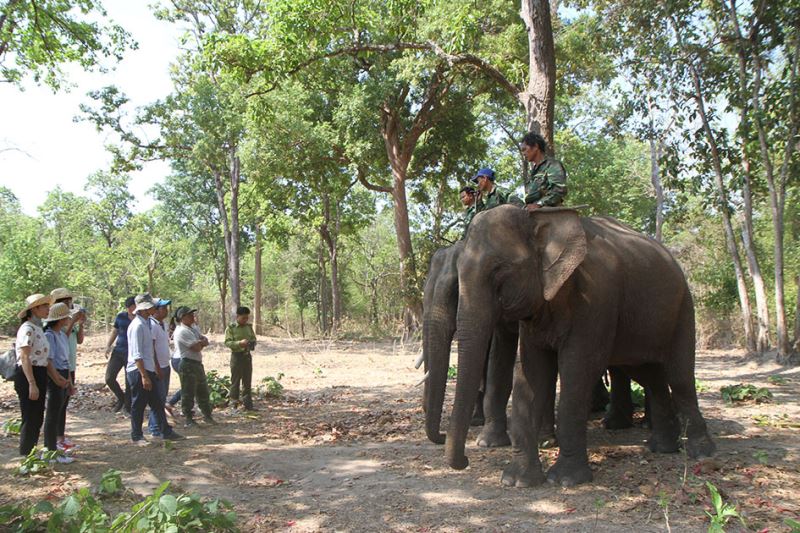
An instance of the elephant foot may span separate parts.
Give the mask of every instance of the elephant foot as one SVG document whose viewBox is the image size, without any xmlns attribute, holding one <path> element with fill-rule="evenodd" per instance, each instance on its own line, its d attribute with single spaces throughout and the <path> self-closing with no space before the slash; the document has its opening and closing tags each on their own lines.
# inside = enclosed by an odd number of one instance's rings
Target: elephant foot
<svg viewBox="0 0 800 533">
<path fill-rule="evenodd" d="M 658 453 L 676 453 L 680 447 L 678 436 L 670 432 L 666 433 L 659 433 L 653 432 L 647 442 L 651 452 Z"/>
<path fill-rule="evenodd" d="M 580 484 L 593 481 L 593 475 L 586 459 L 578 460 L 566 460 L 559 458 L 553 466 L 549 470 L 547 474 L 547 482 L 557 484 L 563 487 L 571 487 Z"/>
<path fill-rule="evenodd" d="M 716 446 L 709 435 L 705 434 L 700 437 L 693 438 L 689 438 L 686 445 L 686 450 L 689 457 L 693 458 L 712 457 L 716 450 Z"/>
<path fill-rule="evenodd" d="M 626 429 L 632 427 L 633 425 L 632 417 L 620 412 L 613 412 L 606 415 L 603 419 L 603 425 L 605 429 L 612 430 Z"/>
<path fill-rule="evenodd" d="M 464 454 L 459 456 L 453 457 L 448 460 L 449 466 L 456 470 L 461 470 L 466 469 L 469 464 L 468 458 Z"/>
<path fill-rule="evenodd" d="M 554 448 L 558 446 L 558 442 L 557 438 L 553 432 L 552 434 L 541 436 L 538 441 L 538 445 L 539 449 L 545 449 Z"/>
<path fill-rule="evenodd" d="M 501 483 L 506 486 L 510 486 L 522 488 L 538 486 L 544 483 L 545 479 L 540 464 L 524 466 L 515 461 L 504 470 L 501 477 Z"/>
<path fill-rule="evenodd" d="M 503 447 L 511 445 L 511 441 L 505 428 L 495 429 L 491 428 L 488 426 L 484 426 L 484 429 L 478 437 L 476 442 L 478 446 L 490 448 L 495 447 Z"/>
</svg>

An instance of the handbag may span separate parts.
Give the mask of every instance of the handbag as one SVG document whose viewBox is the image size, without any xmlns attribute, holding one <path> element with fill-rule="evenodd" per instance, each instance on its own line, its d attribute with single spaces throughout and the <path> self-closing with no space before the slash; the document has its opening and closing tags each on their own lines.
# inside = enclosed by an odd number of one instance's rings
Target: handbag
<svg viewBox="0 0 800 533">
<path fill-rule="evenodd" d="M 14 346 L 12 343 L 12 348 L 0 355 L 0 374 L 5 380 L 9 381 L 13 380 L 16 372 L 16 351 Z"/>
</svg>

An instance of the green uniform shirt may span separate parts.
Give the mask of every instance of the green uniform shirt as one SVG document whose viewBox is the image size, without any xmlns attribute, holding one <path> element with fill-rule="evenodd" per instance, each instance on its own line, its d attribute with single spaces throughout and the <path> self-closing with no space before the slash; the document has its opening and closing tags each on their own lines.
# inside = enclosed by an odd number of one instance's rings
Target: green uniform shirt
<svg viewBox="0 0 800 533">
<path fill-rule="evenodd" d="M 526 195 L 525 200 L 525 204 L 538 203 L 543 206 L 557 206 L 561 204 L 567 193 L 567 187 L 566 183 L 567 179 L 566 172 L 561 162 L 552 158 L 547 157 L 540 164 L 535 166 L 531 169 L 529 178 L 525 183 L 525 189 Z"/>
<path fill-rule="evenodd" d="M 475 213 L 477 213 L 491 209 L 500 205 L 507 204 L 509 203 L 520 207 L 524 206 L 523 202 L 515 195 L 499 187 L 496 186 L 491 192 L 485 194 L 481 192 L 475 204 Z"/>
<path fill-rule="evenodd" d="M 476 213 L 476 204 L 474 204 L 468 207 L 463 216 L 463 231 L 461 239 L 463 240 L 466 236 L 469 226 Z"/>
<path fill-rule="evenodd" d="M 248 347 L 243 348 L 239 345 L 239 341 L 245 339 L 249 341 L 256 341 L 257 339 L 251 324 L 246 324 L 240 327 L 238 323 L 234 322 L 229 325 L 226 329 L 225 340 L 225 345 L 235 353 L 249 353 L 250 351 Z"/>
</svg>

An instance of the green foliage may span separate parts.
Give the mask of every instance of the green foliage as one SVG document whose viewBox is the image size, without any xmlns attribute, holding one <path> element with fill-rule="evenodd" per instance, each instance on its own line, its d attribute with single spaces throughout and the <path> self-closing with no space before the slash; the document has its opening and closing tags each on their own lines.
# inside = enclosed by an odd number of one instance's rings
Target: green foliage
<svg viewBox="0 0 800 533">
<path fill-rule="evenodd" d="M 34 447 L 25 458 L 23 458 L 19 466 L 16 470 L 16 474 L 21 476 L 34 475 L 50 471 L 52 463 L 58 456 L 62 456 L 63 452 L 56 450 L 51 451 Z"/>
<path fill-rule="evenodd" d="M 723 399 L 730 407 L 736 403 L 740 403 L 748 401 L 752 401 L 756 403 L 766 403 L 771 401 L 772 397 L 772 393 L 765 387 L 757 387 L 751 384 L 737 384 L 735 385 L 723 386 L 720 390 Z"/>
<path fill-rule="evenodd" d="M 767 378 L 767 380 L 770 384 L 782 386 L 782 385 L 786 385 L 788 382 L 787 378 L 784 377 L 779 375 L 772 375 Z"/>
<path fill-rule="evenodd" d="M 451 364 L 448 368 L 447 374 L 447 378 L 453 380 L 451 379 L 456 379 L 458 374 L 458 370 L 456 366 Z"/>
<path fill-rule="evenodd" d="M 209 393 L 209 400 L 213 407 L 222 407 L 227 405 L 230 392 L 231 384 L 230 376 L 224 375 L 221 376 L 216 370 L 211 370 L 206 373 Z"/>
<path fill-rule="evenodd" d="M 120 61 L 126 48 L 136 46 L 121 27 L 112 23 L 101 24 L 96 21 L 106 17 L 106 12 L 98 0 L 44 0 L 36 2 L 16 1 L 5 2 L 0 9 L 0 81 L 18 84 L 27 76 L 32 76 L 36 83 L 43 82 L 54 89 L 60 88 L 65 81 L 61 66 L 65 63 L 76 63 L 86 70 L 101 67 L 102 59 L 111 56 Z"/>
<path fill-rule="evenodd" d="M 790 529 L 791 533 L 800 533 L 800 521 L 790 518 L 785 518 L 784 520 L 784 524 L 788 526 Z"/>
<path fill-rule="evenodd" d="M 112 496 L 122 492 L 125 488 L 123 484 L 120 471 L 114 469 L 110 469 L 102 474 L 100 484 L 97 493 L 106 496 Z"/>
<path fill-rule="evenodd" d="M 699 393 L 706 392 L 710 390 L 709 386 L 704 382 L 696 378 L 695 379 L 695 389 L 697 393 Z"/>
<path fill-rule="evenodd" d="M 283 373 L 278 373 L 276 377 L 270 376 L 262 378 L 261 382 L 256 388 L 256 394 L 265 398 L 279 398 L 282 396 L 284 388 L 280 381 L 284 375 Z"/>
<path fill-rule="evenodd" d="M 2 426 L 2 430 L 5 436 L 19 435 L 20 431 L 21 431 L 22 419 L 18 417 L 12 418 L 3 422 Z"/>
<path fill-rule="evenodd" d="M 643 387 L 637 383 L 632 381 L 631 384 L 631 399 L 634 405 L 635 406 L 641 409 L 645 409 L 645 391 Z"/>
<path fill-rule="evenodd" d="M 769 462 L 769 457 L 768 453 L 762 450 L 758 450 L 752 453 L 753 456 L 759 463 L 763 465 L 767 465 Z"/>
<path fill-rule="evenodd" d="M 144 531 L 165 532 L 193 531 L 236 532 L 236 516 L 228 502 L 217 500 L 206 501 L 193 494 L 182 494 L 177 497 L 165 492 L 171 482 L 166 481 L 154 493 L 135 505 L 130 511 L 119 513 L 112 520 L 88 488 L 81 488 L 77 492 L 66 497 L 56 506 L 46 501 L 31 505 L 6 505 L 0 507 L 0 520 L 13 532 L 56 531 L 69 533 L 96 532 L 131 533 Z"/>
<path fill-rule="evenodd" d="M 712 512 L 705 511 L 710 520 L 708 531 L 710 533 L 724 533 L 724 529 L 726 525 L 731 518 L 738 518 L 744 527 L 744 521 L 736 509 L 736 506 L 724 502 L 717 488 L 711 482 L 706 482 L 706 486 L 709 492 L 711 498 Z"/>
</svg>

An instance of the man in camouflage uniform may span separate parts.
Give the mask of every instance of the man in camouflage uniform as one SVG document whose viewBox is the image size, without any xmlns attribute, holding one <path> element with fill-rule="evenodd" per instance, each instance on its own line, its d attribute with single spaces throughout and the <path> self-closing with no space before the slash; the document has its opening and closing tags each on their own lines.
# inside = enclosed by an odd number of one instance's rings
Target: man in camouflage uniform
<svg viewBox="0 0 800 533">
<path fill-rule="evenodd" d="M 531 164 L 530 174 L 525 182 L 525 200 L 526 208 L 530 211 L 546 206 L 560 206 L 567 193 L 566 182 L 567 178 L 565 169 L 560 161 L 546 155 L 546 142 L 541 135 L 531 132 L 523 138 L 520 149 L 523 155 Z"/>
<path fill-rule="evenodd" d="M 471 180 L 478 185 L 478 197 L 475 204 L 475 212 L 476 214 L 504 204 L 510 203 L 519 207 L 523 207 L 523 202 L 515 195 L 495 185 L 495 174 L 493 170 L 489 168 L 482 168 Z"/>
<path fill-rule="evenodd" d="M 476 213 L 475 208 L 475 202 L 476 190 L 471 186 L 463 186 L 460 191 L 460 198 L 462 205 L 466 208 L 462 218 L 463 222 L 463 231 L 461 239 L 463 240 L 466 236 L 470 224 Z"/>
</svg>

